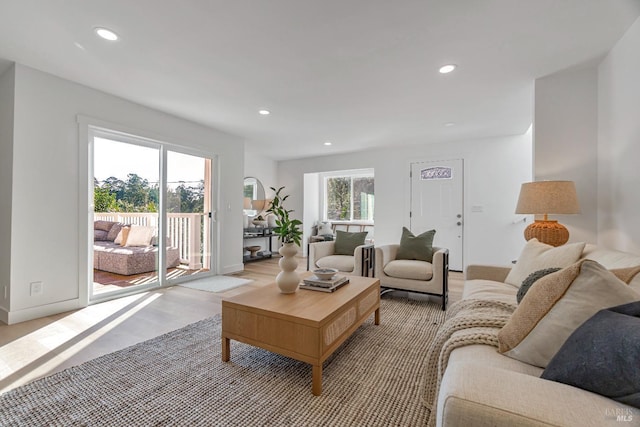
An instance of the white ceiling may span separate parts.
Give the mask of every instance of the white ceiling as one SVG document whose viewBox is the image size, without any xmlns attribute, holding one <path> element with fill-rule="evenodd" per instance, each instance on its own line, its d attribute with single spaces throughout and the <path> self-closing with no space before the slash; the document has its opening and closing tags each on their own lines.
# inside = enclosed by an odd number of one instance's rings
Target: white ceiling
<svg viewBox="0 0 640 427">
<path fill-rule="evenodd" d="M 0 0 L 0 56 L 157 109 L 244 137 L 249 150 L 269 155 L 275 159 L 298 158 L 400 144 L 445 142 L 524 133 L 532 121 L 532 96 L 534 79 L 602 57 L 640 14 L 640 0 L 168 0 Z M 97 38 L 92 29 L 97 26 L 112 28 L 122 39 L 112 44 Z M 448 76 L 437 73 L 438 67 L 447 63 L 458 63 L 458 69 Z M 273 111 L 270 116 L 257 115 L 262 107 Z M 327 140 L 334 142 L 330 148 L 322 144 Z M 7 67 L 0 59 L 0 69 Z"/>
</svg>

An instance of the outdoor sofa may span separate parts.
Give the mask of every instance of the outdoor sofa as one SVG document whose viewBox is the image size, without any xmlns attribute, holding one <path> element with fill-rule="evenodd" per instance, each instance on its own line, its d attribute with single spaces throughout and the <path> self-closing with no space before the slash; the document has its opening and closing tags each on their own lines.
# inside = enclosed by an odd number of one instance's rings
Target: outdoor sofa
<svg viewBox="0 0 640 427">
<path fill-rule="evenodd" d="M 118 237 L 122 238 L 122 228 L 128 227 L 121 223 L 109 221 L 94 221 L 94 268 L 100 270 L 126 276 L 156 271 L 158 253 L 157 238 L 151 233 L 148 240 L 134 242 L 133 245 L 122 245 Z M 167 268 L 173 268 L 180 264 L 179 248 L 168 246 L 166 253 Z"/>
</svg>

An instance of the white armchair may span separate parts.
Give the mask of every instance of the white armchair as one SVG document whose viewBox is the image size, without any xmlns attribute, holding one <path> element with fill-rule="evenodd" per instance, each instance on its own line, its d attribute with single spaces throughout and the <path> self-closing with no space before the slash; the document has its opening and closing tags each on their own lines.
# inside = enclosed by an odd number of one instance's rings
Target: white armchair
<svg viewBox="0 0 640 427">
<path fill-rule="evenodd" d="M 400 245 L 394 244 L 376 247 L 375 254 L 375 277 L 380 280 L 381 287 L 393 290 L 401 290 L 438 296 L 442 297 L 442 310 L 446 310 L 448 299 L 448 262 L 449 250 L 444 248 L 433 247 L 434 252 L 432 262 L 416 260 L 395 259 Z"/>
<path fill-rule="evenodd" d="M 339 255 L 335 254 L 335 241 L 327 241 L 323 242 L 310 243 L 308 250 L 308 260 L 307 269 L 312 270 L 318 268 L 335 268 L 342 272 L 359 276 L 362 276 L 363 254 L 363 248 L 370 245 L 361 245 L 356 247 L 353 255 Z"/>
</svg>

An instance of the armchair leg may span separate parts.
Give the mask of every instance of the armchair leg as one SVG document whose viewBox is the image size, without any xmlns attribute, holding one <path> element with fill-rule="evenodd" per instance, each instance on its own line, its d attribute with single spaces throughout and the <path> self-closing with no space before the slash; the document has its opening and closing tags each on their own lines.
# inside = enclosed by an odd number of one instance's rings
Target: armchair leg
<svg viewBox="0 0 640 427">
<path fill-rule="evenodd" d="M 445 312 L 448 301 L 448 282 L 449 260 L 449 256 L 448 251 L 444 253 L 443 266 L 443 277 L 442 300 L 442 310 Z"/>
</svg>

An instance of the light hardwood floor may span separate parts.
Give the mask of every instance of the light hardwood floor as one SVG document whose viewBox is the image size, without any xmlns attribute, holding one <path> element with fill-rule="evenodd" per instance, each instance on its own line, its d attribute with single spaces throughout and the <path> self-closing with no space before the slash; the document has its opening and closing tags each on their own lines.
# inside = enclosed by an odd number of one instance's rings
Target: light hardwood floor
<svg viewBox="0 0 640 427">
<path fill-rule="evenodd" d="M 82 309 L 8 326 L 0 323 L 0 393 L 7 391 L 36 379 L 179 328 L 220 313 L 222 298 L 246 292 L 251 289 L 272 283 L 279 270 L 276 258 L 247 264 L 244 271 L 233 276 L 254 280 L 249 284 L 221 293 L 212 293 L 176 286 L 147 292 L 89 306 Z M 461 273 L 451 272 L 449 294 L 451 303 L 460 299 L 463 283 Z M 300 258 L 298 271 L 306 270 L 306 259 Z M 406 293 L 398 292 L 390 297 L 406 297 Z"/>
</svg>

